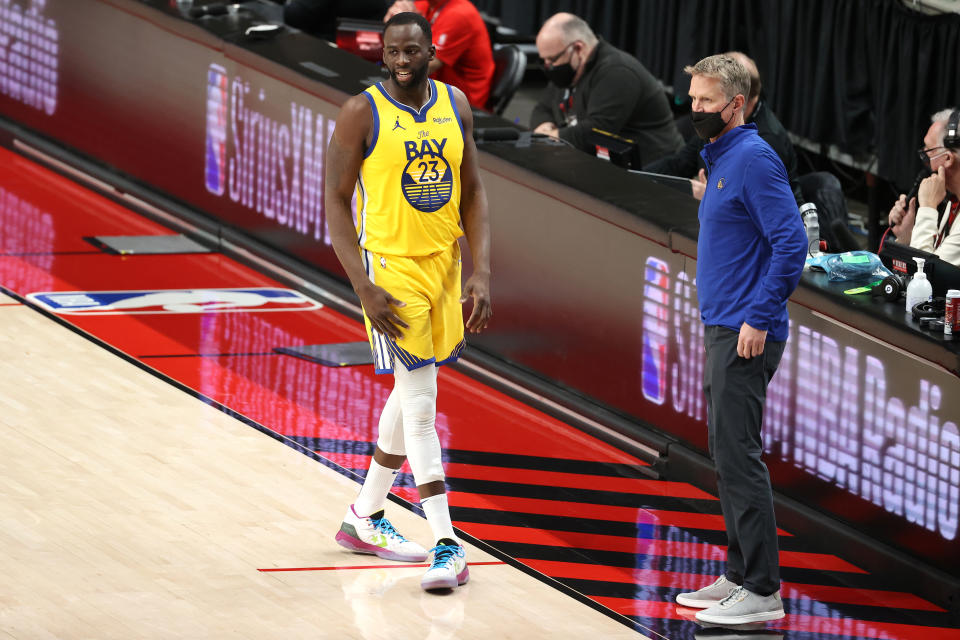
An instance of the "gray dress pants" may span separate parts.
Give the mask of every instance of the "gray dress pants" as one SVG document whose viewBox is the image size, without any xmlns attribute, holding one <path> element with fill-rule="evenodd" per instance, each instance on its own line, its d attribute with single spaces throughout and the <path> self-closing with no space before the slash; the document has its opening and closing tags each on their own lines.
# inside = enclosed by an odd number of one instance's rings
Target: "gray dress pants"
<svg viewBox="0 0 960 640">
<path fill-rule="evenodd" d="M 762 354 L 748 360 L 737 356 L 738 332 L 719 326 L 705 326 L 706 362 L 704 372 L 704 391 L 707 399 L 709 449 L 716 468 L 718 489 L 728 540 L 726 578 L 764 597 L 780 589 L 778 542 L 769 473 L 762 459 L 761 425 L 767 387 L 777 369 L 786 343 L 767 341 Z"/>
</svg>

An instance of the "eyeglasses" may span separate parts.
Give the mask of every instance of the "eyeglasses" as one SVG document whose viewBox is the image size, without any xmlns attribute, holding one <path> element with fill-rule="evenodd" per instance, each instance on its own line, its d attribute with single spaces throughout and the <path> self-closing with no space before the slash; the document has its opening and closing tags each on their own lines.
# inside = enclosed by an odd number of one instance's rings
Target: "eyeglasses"
<svg viewBox="0 0 960 640">
<path fill-rule="evenodd" d="M 919 157 L 924 164 L 928 166 L 932 159 L 950 152 L 950 150 L 943 146 L 935 146 L 937 147 L 921 148 L 917 151 Z"/>
<path fill-rule="evenodd" d="M 576 43 L 576 41 L 569 44 L 557 54 L 553 56 L 541 58 L 543 64 L 551 67 L 555 65 L 560 58 Z"/>
</svg>

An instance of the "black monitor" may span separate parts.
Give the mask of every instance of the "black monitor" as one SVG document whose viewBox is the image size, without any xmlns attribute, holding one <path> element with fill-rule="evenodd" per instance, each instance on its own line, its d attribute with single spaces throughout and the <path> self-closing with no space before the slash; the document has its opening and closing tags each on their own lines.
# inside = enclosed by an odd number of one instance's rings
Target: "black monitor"
<svg viewBox="0 0 960 640">
<path fill-rule="evenodd" d="M 924 270 L 931 283 L 934 296 L 940 297 L 945 296 L 947 289 L 960 289 L 960 267 L 954 265 L 941 259 L 934 254 L 924 251 L 887 239 L 882 246 L 879 255 L 882 263 L 893 272 L 905 276 L 911 276 L 917 271 L 917 263 L 912 259 L 916 257 L 924 259 Z"/>
<path fill-rule="evenodd" d="M 607 160 L 616 165 L 629 169 L 638 169 L 642 166 L 640 152 L 637 143 L 633 140 L 595 128 L 587 133 L 587 142 L 594 150 L 597 157 Z"/>
</svg>

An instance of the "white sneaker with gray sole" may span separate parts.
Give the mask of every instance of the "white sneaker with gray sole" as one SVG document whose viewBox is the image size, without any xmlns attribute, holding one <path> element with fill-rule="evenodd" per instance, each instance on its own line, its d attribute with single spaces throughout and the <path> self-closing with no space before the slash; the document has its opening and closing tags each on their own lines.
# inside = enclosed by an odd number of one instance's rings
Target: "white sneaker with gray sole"
<svg viewBox="0 0 960 640">
<path fill-rule="evenodd" d="M 681 593 L 676 596 L 676 602 L 683 606 L 694 608 L 706 609 L 718 603 L 725 598 L 739 586 L 724 577 L 726 576 L 721 576 L 712 584 L 694 592 L 689 592 Z"/>
<path fill-rule="evenodd" d="M 698 621 L 721 625 L 735 625 L 783 619 L 785 615 L 779 591 L 767 596 L 761 596 L 750 591 L 741 586 L 737 588 L 720 602 L 702 611 L 697 612 L 695 617 Z"/>
</svg>

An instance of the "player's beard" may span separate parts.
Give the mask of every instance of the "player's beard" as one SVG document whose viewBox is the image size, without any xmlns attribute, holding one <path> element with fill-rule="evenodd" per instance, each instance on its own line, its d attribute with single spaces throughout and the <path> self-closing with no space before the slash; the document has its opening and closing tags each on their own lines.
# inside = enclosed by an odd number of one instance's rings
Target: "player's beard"
<svg viewBox="0 0 960 640">
<path fill-rule="evenodd" d="M 429 63 L 428 62 L 417 68 L 407 68 L 411 73 L 410 79 L 404 85 L 398 78 L 395 71 L 391 71 L 391 76 L 395 84 L 406 89 L 419 86 L 424 82 L 428 74 Z"/>
</svg>

